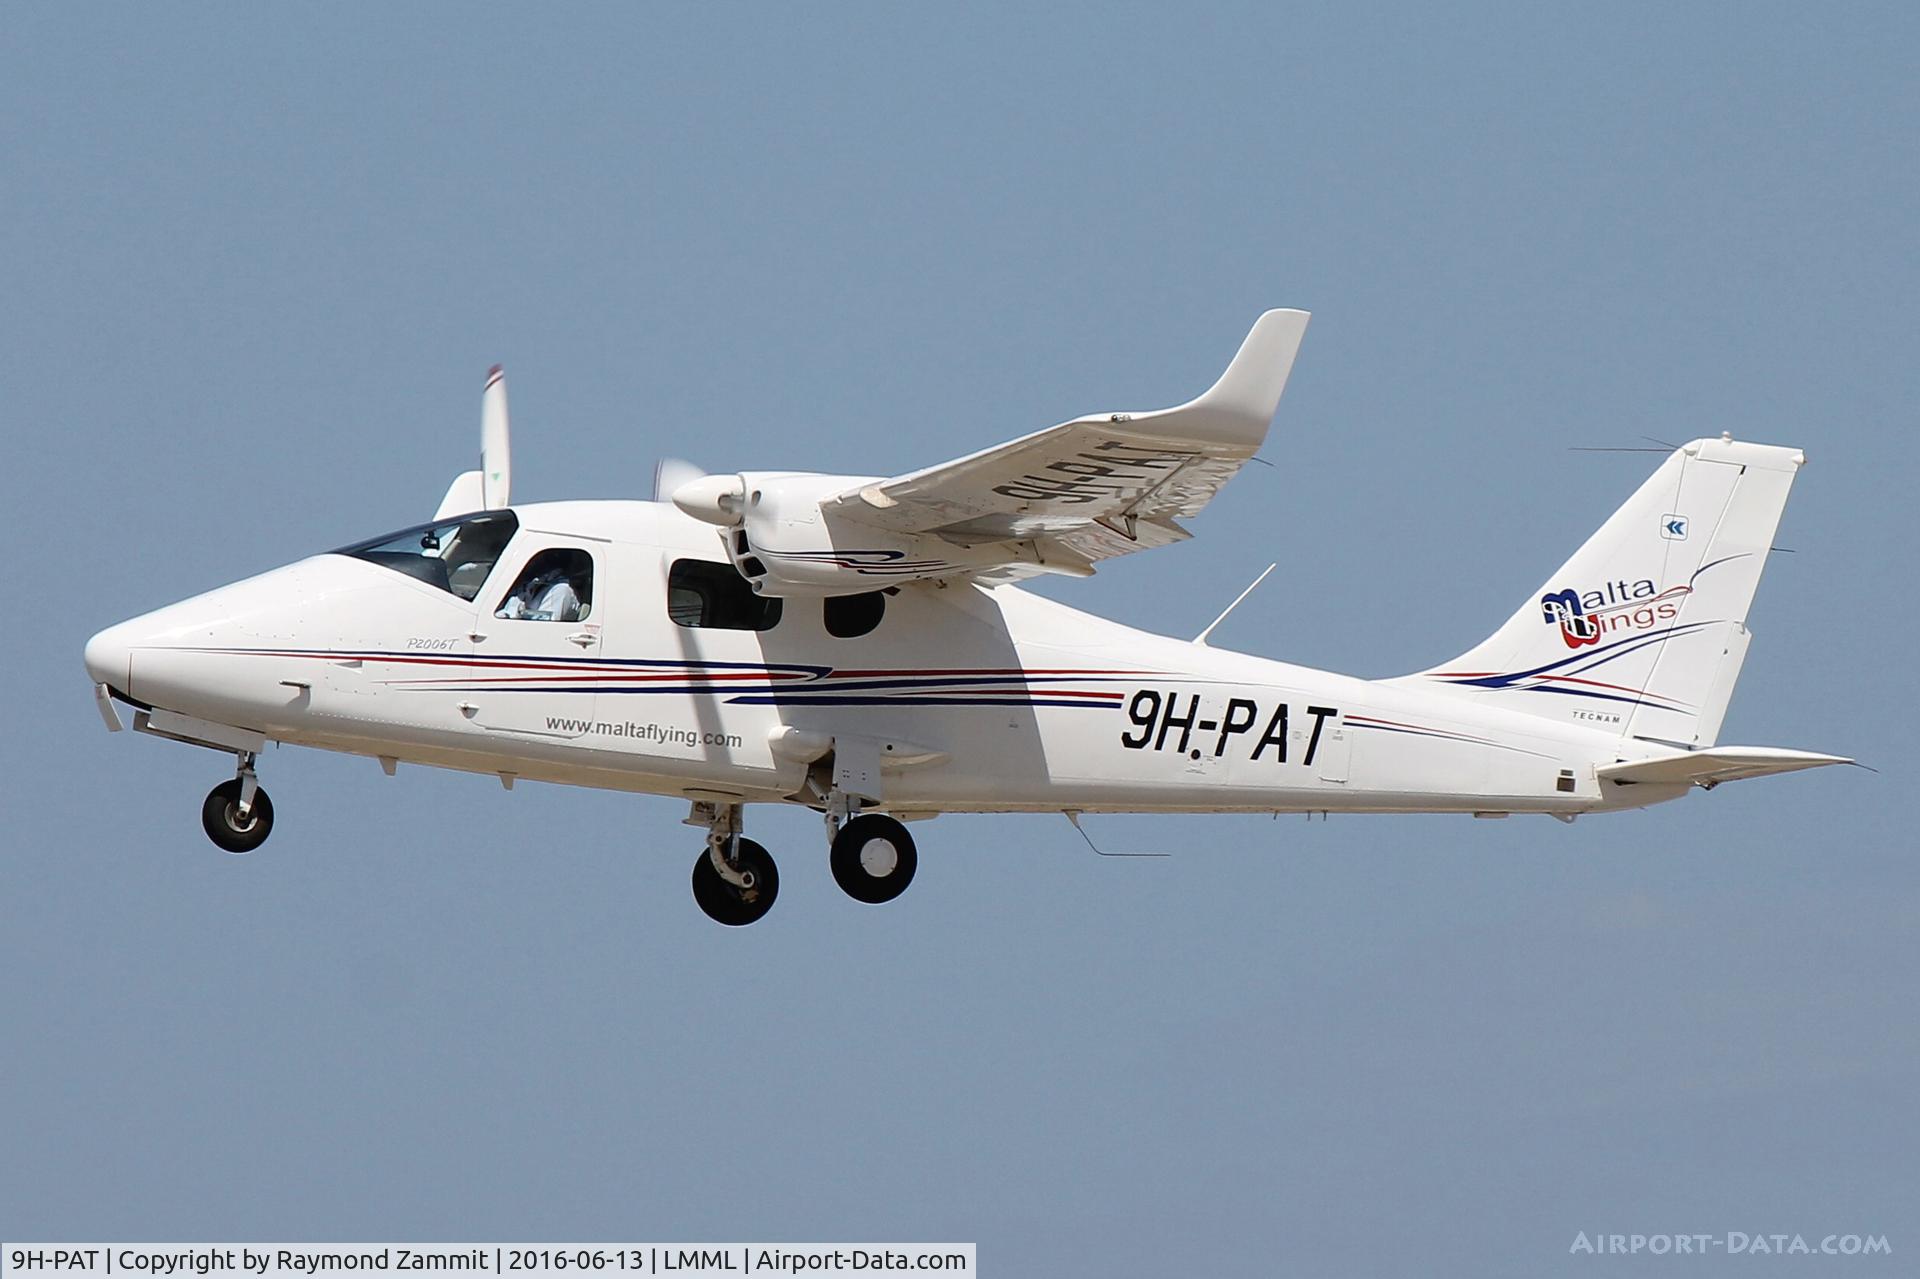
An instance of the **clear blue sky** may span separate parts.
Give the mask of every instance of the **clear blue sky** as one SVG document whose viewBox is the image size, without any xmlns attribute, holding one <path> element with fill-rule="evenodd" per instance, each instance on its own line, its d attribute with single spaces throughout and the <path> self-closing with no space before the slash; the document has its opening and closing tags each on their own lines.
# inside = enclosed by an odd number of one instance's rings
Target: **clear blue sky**
<svg viewBox="0 0 1920 1279">
<path fill-rule="evenodd" d="M 15 623 L 5 631 L 4 852 L 0 852 L 0 1232 L 8 1237 L 974 1239 L 992 1275 L 1626 1273 L 1565 1251 L 1577 1231 L 1875 1231 L 1920 1252 L 1912 639 L 1920 25 L 1911 6 L 1310 7 L 11 5 L 0 46 L 0 408 Z M 280 829 L 251 859 L 214 852 L 195 814 L 226 766 L 213 755 L 100 730 L 79 657 L 92 630 L 215 584 L 423 517 L 475 454 L 482 371 L 510 368 L 521 498 L 643 495 L 662 452 L 711 466 L 898 473 L 1090 411 L 1173 404 L 1208 384 L 1261 308 L 1316 313 L 1266 455 L 1197 521 L 1198 539 L 1047 592 L 1139 625 L 1192 634 L 1271 558 L 1282 567 L 1216 636 L 1224 645 L 1374 676 L 1422 667 L 1486 634 L 1655 464 L 1653 456 L 1568 451 L 1728 431 L 1810 453 L 1751 620 L 1756 639 L 1725 738 L 1854 754 L 1877 766 L 1736 785 L 1647 812 L 1588 821 L 1095 819 L 1107 844 L 1178 850 L 1170 861 L 1097 862 L 1058 818 L 945 818 L 921 830 L 920 880 L 889 909 L 857 908 L 833 888 L 812 814 L 752 814 L 784 868 L 781 907 L 747 931 L 711 926 L 685 886 L 697 840 L 677 803 L 403 770 L 289 749 L 265 760 Z"/>
</svg>

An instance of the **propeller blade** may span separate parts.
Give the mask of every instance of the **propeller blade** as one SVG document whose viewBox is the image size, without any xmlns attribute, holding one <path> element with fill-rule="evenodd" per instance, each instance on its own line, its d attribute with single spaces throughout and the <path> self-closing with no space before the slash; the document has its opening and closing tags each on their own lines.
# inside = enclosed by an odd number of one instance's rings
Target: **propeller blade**
<svg viewBox="0 0 1920 1279">
<path fill-rule="evenodd" d="M 510 506 L 511 468 L 508 406 L 503 366 L 495 365 L 489 371 L 483 395 L 481 465 L 483 509 L 496 510 Z"/>
<path fill-rule="evenodd" d="M 659 502 L 669 501 L 676 490 L 687 483 L 704 477 L 706 473 L 694 464 L 683 459 L 663 456 L 656 464 L 653 487 L 652 500 Z"/>
</svg>

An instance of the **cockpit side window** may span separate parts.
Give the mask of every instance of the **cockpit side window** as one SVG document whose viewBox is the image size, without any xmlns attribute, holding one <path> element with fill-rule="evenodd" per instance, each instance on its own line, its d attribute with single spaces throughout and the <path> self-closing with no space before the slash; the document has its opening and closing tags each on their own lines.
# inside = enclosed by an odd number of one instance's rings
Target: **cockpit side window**
<svg viewBox="0 0 1920 1279">
<path fill-rule="evenodd" d="M 467 515 L 415 527 L 336 549 L 333 553 L 351 556 L 398 571 L 469 601 L 475 597 L 517 528 L 517 516 L 504 510 Z"/>
<path fill-rule="evenodd" d="M 537 621 L 583 621 L 592 614 L 593 562 L 590 553 L 578 548 L 550 548 L 538 552 L 528 562 L 494 614 L 498 618 Z"/>
<path fill-rule="evenodd" d="M 690 628 L 713 628 L 767 631 L 778 623 L 782 610 L 782 600 L 759 596 L 731 564 L 691 559 L 674 560 L 669 572 L 667 606 L 670 619 L 679 626 Z"/>
</svg>

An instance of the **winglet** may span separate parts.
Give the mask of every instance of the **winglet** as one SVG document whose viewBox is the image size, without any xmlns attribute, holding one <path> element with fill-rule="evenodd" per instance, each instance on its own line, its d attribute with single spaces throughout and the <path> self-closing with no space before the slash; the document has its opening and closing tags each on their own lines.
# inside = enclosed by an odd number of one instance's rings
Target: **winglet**
<svg viewBox="0 0 1920 1279">
<path fill-rule="evenodd" d="M 1221 443 L 1258 446 L 1265 436 L 1285 387 L 1310 317 L 1308 312 L 1290 309 L 1274 309 L 1261 314 L 1226 370 L 1209 390 L 1196 399 L 1170 412 L 1181 414 L 1184 425 Z"/>
</svg>

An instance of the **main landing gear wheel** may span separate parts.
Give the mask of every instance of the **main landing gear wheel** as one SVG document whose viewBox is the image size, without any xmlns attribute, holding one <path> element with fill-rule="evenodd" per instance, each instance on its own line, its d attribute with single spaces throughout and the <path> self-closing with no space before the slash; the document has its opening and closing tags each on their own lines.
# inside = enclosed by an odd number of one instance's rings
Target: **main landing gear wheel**
<svg viewBox="0 0 1920 1279">
<path fill-rule="evenodd" d="M 241 810 L 242 780 L 235 778 L 214 787 L 203 803 L 202 818 L 205 831 L 214 844 L 231 854 L 249 853 L 261 845 L 271 832 L 274 818 L 273 806 L 265 790 L 255 787 L 250 808 L 243 814 Z"/>
<path fill-rule="evenodd" d="M 882 814 L 867 814 L 854 817 L 837 832 L 831 845 L 830 860 L 831 871 L 840 888 L 857 901 L 876 904 L 891 901 L 907 889 L 917 869 L 917 854 L 914 841 L 902 823 Z"/>
<path fill-rule="evenodd" d="M 703 850 L 694 864 L 692 875 L 692 890 L 696 902 L 709 917 L 722 925 L 741 926 L 756 922 L 770 910 L 777 896 L 779 884 L 777 868 L 771 856 L 764 847 L 744 837 L 737 839 L 729 868 L 746 883 L 737 884 L 724 877 L 716 865 L 712 851 Z"/>
</svg>

